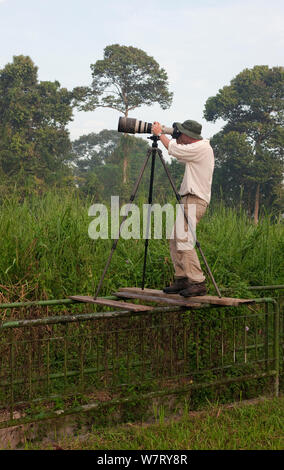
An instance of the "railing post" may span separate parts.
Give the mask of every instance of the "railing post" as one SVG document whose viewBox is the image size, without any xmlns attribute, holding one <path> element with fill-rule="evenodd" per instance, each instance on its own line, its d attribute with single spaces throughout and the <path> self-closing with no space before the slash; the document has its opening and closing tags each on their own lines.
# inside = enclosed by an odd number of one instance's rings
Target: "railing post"
<svg viewBox="0 0 284 470">
<path fill-rule="evenodd" d="M 14 362 L 15 354 L 14 349 L 15 347 L 14 332 L 12 329 L 10 332 L 10 355 L 9 359 L 10 369 L 10 420 L 13 420 L 14 412 Z"/>
<path fill-rule="evenodd" d="M 265 356 L 266 372 L 268 372 L 269 368 L 269 304 L 267 303 L 264 304 L 265 310 Z"/>
<path fill-rule="evenodd" d="M 279 323 L 279 305 L 277 301 L 273 299 L 274 315 L 274 365 L 276 374 L 275 375 L 275 384 L 274 393 L 277 398 L 279 395 L 279 361 L 280 345 L 279 336 L 280 332 Z"/>
</svg>

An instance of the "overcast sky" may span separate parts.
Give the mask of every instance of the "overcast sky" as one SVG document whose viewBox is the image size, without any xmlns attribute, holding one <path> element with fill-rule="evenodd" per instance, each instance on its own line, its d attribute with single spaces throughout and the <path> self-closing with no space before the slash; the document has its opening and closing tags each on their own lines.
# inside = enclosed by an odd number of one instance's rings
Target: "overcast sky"
<svg viewBox="0 0 284 470">
<path fill-rule="evenodd" d="M 13 55 L 29 55 L 39 68 L 39 80 L 58 80 L 62 86 L 71 89 L 76 86 L 91 84 L 90 64 L 103 57 L 103 48 L 111 44 L 129 45 L 140 48 L 153 57 L 168 73 L 170 88 L 174 93 L 173 104 L 169 110 L 163 111 L 158 105 L 136 109 L 131 116 L 151 122 L 157 120 L 167 125 L 188 119 L 195 119 L 203 124 L 203 137 L 210 137 L 220 129 L 221 123 L 207 123 L 203 117 L 204 104 L 209 96 L 213 96 L 237 74 L 244 69 L 258 65 L 283 66 L 284 46 L 284 0 L 153 0 L 0 0 L 0 68 L 12 61 Z M 119 113 L 111 110 L 99 109 L 93 112 L 75 112 L 73 121 L 69 127 L 72 139 L 91 132 L 98 132 L 103 129 L 116 129 Z"/>
</svg>

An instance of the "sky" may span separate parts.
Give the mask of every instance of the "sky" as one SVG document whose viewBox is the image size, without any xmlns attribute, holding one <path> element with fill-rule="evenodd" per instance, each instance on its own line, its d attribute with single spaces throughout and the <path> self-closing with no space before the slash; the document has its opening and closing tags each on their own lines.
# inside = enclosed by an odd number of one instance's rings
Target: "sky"
<svg viewBox="0 0 284 470">
<path fill-rule="evenodd" d="M 221 129 L 223 122 L 207 123 L 203 116 L 204 106 L 208 97 L 213 96 L 245 68 L 251 68 L 256 65 L 283 66 L 284 52 L 284 0 L 152 0 L 14 0 L 0 0 L 0 69 L 13 60 L 14 55 L 29 55 L 39 70 L 39 80 L 58 80 L 62 86 L 71 90 L 75 87 L 90 85 L 91 79 L 90 65 L 103 58 L 103 52 L 106 45 L 117 44 L 140 48 L 155 59 L 168 73 L 169 88 L 174 94 L 172 106 L 167 110 L 162 110 L 158 104 L 133 110 L 130 116 L 150 122 L 158 121 L 165 125 L 192 119 L 199 121 L 203 125 L 202 134 L 204 138 L 210 138 Z M 92 112 L 75 112 L 69 127 L 71 139 L 75 139 L 82 135 L 107 129 L 117 129 L 119 113 L 113 110 L 100 108 Z"/>
</svg>

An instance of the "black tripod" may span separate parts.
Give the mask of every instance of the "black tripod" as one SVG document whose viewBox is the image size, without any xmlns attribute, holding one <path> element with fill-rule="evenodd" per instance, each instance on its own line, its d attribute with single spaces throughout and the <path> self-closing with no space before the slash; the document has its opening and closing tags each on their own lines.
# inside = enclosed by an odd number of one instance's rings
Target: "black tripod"
<svg viewBox="0 0 284 470">
<path fill-rule="evenodd" d="M 139 185 L 150 157 L 152 154 L 151 171 L 148 200 L 148 209 L 145 246 L 142 282 L 142 289 L 144 289 L 145 281 L 146 266 L 149 238 L 149 234 L 151 218 L 151 211 L 155 165 L 156 153 L 159 156 L 175 195 L 179 204 L 181 204 L 181 197 L 177 191 L 177 190 L 165 162 L 161 151 L 158 147 L 158 143 L 159 137 L 154 135 L 148 138 L 153 141 L 152 146 L 147 152 L 146 158 L 140 171 L 140 173 L 134 187 L 133 192 L 130 198 L 126 212 L 120 225 L 118 235 L 114 242 L 99 283 L 94 298 L 96 299 L 100 290 L 106 273 L 112 258 L 112 256 L 117 246 L 123 224 L 128 216 L 128 212 L 133 202 L 138 190 Z M 201 255 L 207 271 L 211 279 L 219 297 L 221 297 L 221 294 L 202 250 L 199 242 L 196 240 L 196 245 Z M 189 220 L 185 213 L 182 204 L 181 206 L 184 217 L 190 231 L 194 236 L 194 233 Z"/>
</svg>

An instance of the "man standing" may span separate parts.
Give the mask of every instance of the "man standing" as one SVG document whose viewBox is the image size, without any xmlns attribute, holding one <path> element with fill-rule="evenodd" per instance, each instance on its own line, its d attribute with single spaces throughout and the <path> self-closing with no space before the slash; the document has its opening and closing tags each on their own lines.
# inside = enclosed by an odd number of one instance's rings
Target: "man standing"
<svg viewBox="0 0 284 470">
<path fill-rule="evenodd" d="M 179 193 L 182 198 L 182 202 L 186 216 L 189 216 L 189 209 L 194 205 L 196 209 L 196 225 L 205 213 L 211 197 L 211 192 L 212 178 L 214 167 L 214 155 L 209 140 L 202 138 L 201 133 L 202 126 L 194 120 L 187 120 L 182 123 L 175 123 L 180 134 L 176 141 L 170 140 L 162 132 L 162 128 L 160 123 L 154 122 L 152 128 L 152 133 L 160 137 L 162 144 L 168 149 L 168 153 L 185 165 L 185 172 Z M 187 244 L 184 240 L 179 238 L 180 231 L 178 228 L 178 221 L 176 221 L 174 228 L 174 236 L 170 241 L 170 252 L 175 271 L 175 280 L 174 284 L 163 289 L 164 293 L 173 294 L 178 293 L 185 297 L 201 295 L 205 295 L 207 291 L 206 289 L 205 278 L 195 249 Z M 185 221 L 184 231 L 189 230 Z"/>
</svg>

